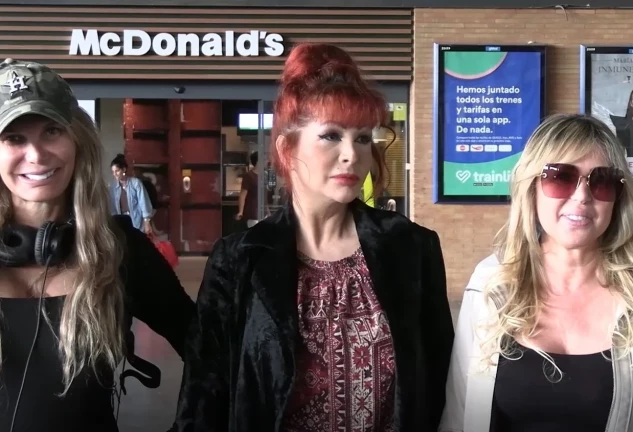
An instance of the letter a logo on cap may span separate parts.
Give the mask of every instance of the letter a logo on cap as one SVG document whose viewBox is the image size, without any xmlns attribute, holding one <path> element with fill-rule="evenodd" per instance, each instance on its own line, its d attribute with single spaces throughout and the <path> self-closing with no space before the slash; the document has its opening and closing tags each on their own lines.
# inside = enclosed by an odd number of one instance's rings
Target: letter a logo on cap
<svg viewBox="0 0 633 432">
<path fill-rule="evenodd" d="M 19 75 L 14 70 L 8 74 L 7 79 L 5 85 L 6 86 L 10 87 L 9 94 L 12 95 L 17 92 L 23 90 L 29 90 L 28 86 L 24 83 L 24 77 Z"/>
</svg>

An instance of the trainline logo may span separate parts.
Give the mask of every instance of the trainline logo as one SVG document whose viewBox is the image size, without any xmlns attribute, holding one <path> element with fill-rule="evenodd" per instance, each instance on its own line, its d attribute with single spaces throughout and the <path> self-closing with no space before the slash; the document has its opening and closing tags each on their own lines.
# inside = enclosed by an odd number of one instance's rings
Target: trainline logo
<svg viewBox="0 0 633 432">
<path fill-rule="evenodd" d="M 465 183 L 471 176 L 471 172 L 467 170 L 461 170 L 456 172 L 456 176 L 459 181 L 463 183 Z"/>
<path fill-rule="evenodd" d="M 479 173 L 481 172 L 472 172 L 469 170 L 458 170 L 455 174 L 457 179 L 462 183 L 466 183 L 472 176 L 474 183 L 484 183 L 505 182 L 509 182 L 511 179 L 511 170 L 505 170 L 501 172 L 497 172 L 493 170 L 489 172 Z"/>
</svg>

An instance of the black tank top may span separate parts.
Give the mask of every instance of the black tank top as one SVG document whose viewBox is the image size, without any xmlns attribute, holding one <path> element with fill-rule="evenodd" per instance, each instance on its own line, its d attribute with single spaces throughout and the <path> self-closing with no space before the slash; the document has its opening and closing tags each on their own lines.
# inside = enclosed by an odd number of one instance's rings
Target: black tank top
<svg viewBox="0 0 633 432">
<path fill-rule="evenodd" d="M 99 381 L 89 370 L 84 371 L 74 380 L 68 393 L 62 397 L 57 395 L 63 391 L 62 378 L 62 365 L 59 359 L 57 339 L 64 297 L 45 297 L 44 306 L 51 323 L 50 327 L 43 318 L 40 323 L 40 330 L 26 377 L 15 422 L 14 432 L 114 432 L 118 431 L 111 402 L 114 373 L 105 369 Z M 0 301 L 3 361 L 0 373 L 0 432 L 9 432 L 9 430 L 28 355 L 35 333 L 39 298 L 2 298 Z"/>
<path fill-rule="evenodd" d="M 613 372 L 610 351 L 585 355 L 549 354 L 563 374 L 557 373 L 550 363 L 533 350 L 518 345 L 524 355 L 518 360 L 510 360 L 500 357 L 495 386 L 490 432 L 566 432 L 570 431 L 605 432 L 613 397 Z M 551 375 L 555 382 L 548 381 L 547 374 Z"/>
</svg>

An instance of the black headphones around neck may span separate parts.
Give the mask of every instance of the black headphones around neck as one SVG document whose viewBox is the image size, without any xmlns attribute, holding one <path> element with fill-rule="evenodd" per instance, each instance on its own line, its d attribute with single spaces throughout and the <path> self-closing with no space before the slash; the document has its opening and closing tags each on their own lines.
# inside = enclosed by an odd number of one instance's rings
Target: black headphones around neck
<svg viewBox="0 0 633 432">
<path fill-rule="evenodd" d="M 10 224 L 0 229 L 0 266 L 11 267 L 19 267 L 32 265 L 47 266 L 58 266 L 64 262 L 72 252 L 75 241 L 75 223 L 73 219 L 65 222 L 46 221 L 40 228 L 16 224 Z"/>
</svg>

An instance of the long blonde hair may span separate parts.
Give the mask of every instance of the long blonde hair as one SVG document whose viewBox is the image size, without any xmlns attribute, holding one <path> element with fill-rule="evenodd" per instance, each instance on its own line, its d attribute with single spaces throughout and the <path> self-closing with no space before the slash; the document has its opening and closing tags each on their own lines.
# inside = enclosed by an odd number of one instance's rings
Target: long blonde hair
<svg viewBox="0 0 633 432">
<path fill-rule="evenodd" d="M 489 338 L 481 342 L 484 361 L 491 365 L 493 356 L 497 353 L 507 358 L 514 358 L 517 353 L 512 342 L 513 338 L 527 339 L 534 334 L 542 304 L 542 288 L 545 284 L 542 249 L 540 244 L 536 208 L 536 179 L 546 163 L 573 163 L 590 154 L 601 154 L 609 165 L 618 168 L 625 173 L 625 187 L 619 200 L 615 203 L 611 222 L 600 240 L 599 250 L 602 260 L 600 270 L 609 288 L 620 295 L 625 304 L 626 312 L 616 327 L 613 337 L 614 347 L 624 348 L 624 356 L 629 353 L 633 344 L 633 328 L 628 314 L 633 310 L 633 178 L 629 171 L 624 148 L 609 128 L 597 119 L 582 115 L 558 114 L 546 118 L 530 137 L 520 158 L 514 169 L 511 184 L 511 201 L 509 218 L 496 237 L 495 252 L 501 265 L 484 289 L 485 303 L 497 305 L 492 312 L 493 319 L 488 325 Z M 547 359 L 552 360 L 546 354 L 536 350 Z"/>
<path fill-rule="evenodd" d="M 101 143 L 95 126 L 89 115 L 78 106 L 73 112 L 73 119 L 68 131 L 76 146 L 76 156 L 74 174 L 68 191 L 76 224 L 76 234 L 74 258 L 65 265 L 77 275 L 73 280 L 73 290 L 66 298 L 63 307 L 59 332 L 59 354 L 62 361 L 65 394 L 73 381 L 85 367 L 89 367 L 97 372 L 97 365 L 105 364 L 114 371 L 122 358 L 123 352 L 122 333 L 123 311 L 123 290 L 119 274 L 122 254 L 118 231 L 109 217 L 109 194 L 101 173 Z M 11 193 L 0 181 L 0 227 L 8 222 L 12 213 Z"/>
</svg>

